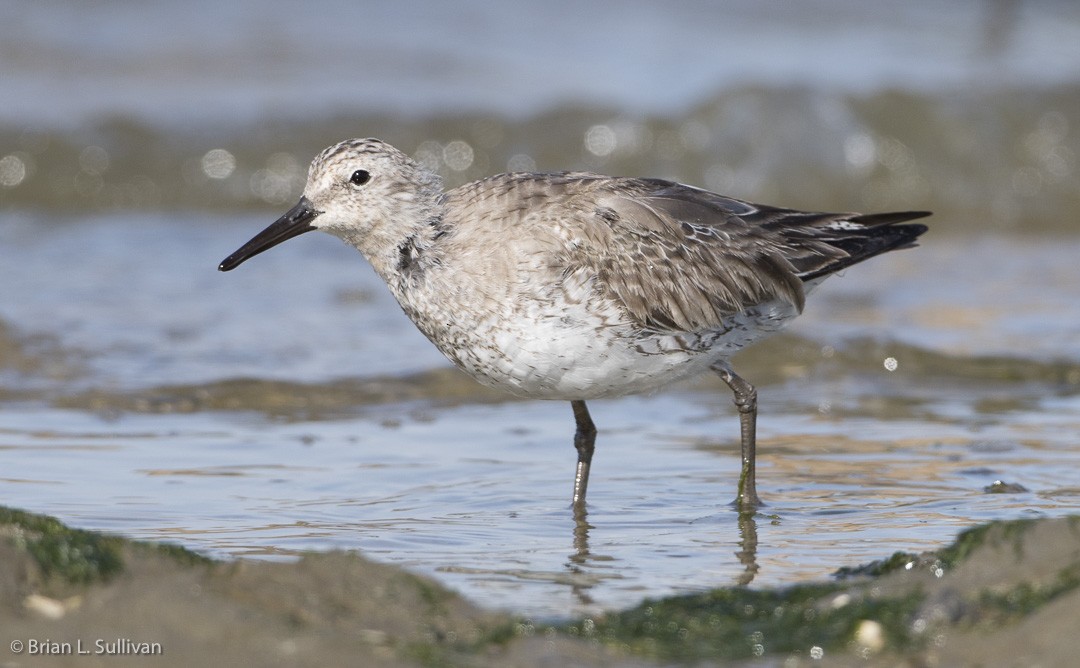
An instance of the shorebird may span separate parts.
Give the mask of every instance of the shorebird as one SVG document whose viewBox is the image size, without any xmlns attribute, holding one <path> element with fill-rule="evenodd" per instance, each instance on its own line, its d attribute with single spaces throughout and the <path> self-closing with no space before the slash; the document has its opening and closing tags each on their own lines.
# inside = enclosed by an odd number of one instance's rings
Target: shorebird
<svg viewBox="0 0 1080 668">
<path fill-rule="evenodd" d="M 803 310 L 806 294 L 833 273 L 889 250 L 911 247 L 927 226 L 900 223 L 930 215 L 922 210 L 871 214 L 806 212 L 755 204 L 666 180 L 604 176 L 588 172 L 502 173 L 444 192 L 439 176 L 389 144 L 370 138 L 343 141 L 322 151 L 312 162 L 303 194 L 296 205 L 218 265 L 223 272 L 286 240 L 312 230 L 326 231 L 358 249 L 383 279 L 407 316 L 451 362 L 481 383 L 526 398 L 570 401 L 576 426 L 573 443 L 577 452 L 572 507 L 583 510 L 596 433 L 585 401 L 648 391 L 712 370 L 731 388 L 739 415 L 742 464 L 735 507 L 748 512 L 760 505 L 755 476 L 756 388 L 733 371 L 728 359 L 738 350 L 778 330 Z"/>
</svg>

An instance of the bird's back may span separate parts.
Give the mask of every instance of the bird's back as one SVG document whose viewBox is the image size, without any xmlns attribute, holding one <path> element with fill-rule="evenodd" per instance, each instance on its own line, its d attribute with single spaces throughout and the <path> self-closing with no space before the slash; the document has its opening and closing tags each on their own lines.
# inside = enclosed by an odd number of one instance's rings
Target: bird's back
<svg viewBox="0 0 1080 668">
<path fill-rule="evenodd" d="M 524 265 L 528 277 L 538 261 L 562 276 L 585 275 L 591 278 L 595 290 L 618 302 L 641 327 L 664 331 L 697 331 L 721 325 L 724 319 L 759 304 L 781 299 L 801 312 L 805 297 L 804 284 L 890 250 L 908 247 L 928 228 L 921 224 L 899 224 L 928 215 L 925 211 L 877 214 L 813 213 L 754 204 L 664 180 L 608 177 L 587 173 L 569 172 L 548 174 L 502 174 L 463 186 L 447 193 L 447 210 L 462 252 L 482 255 L 485 264 L 513 274 L 513 266 Z"/>
</svg>

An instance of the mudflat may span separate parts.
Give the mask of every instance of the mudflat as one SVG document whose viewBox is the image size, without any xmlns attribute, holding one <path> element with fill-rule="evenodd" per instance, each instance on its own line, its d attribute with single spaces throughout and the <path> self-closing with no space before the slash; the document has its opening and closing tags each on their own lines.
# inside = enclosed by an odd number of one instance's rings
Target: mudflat
<svg viewBox="0 0 1080 668">
<path fill-rule="evenodd" d="M 474 666 L 716 664 L 733 662 L 808 665 L 827 655 L 831 665 L 1066 665 L 1080 650 L 1080 636 L 1071 631 L 1080 613 L 1080 517 L 996 522 L 966 531 L 946 550 L 918 555 L 898 553 L 860 568 L 840 570 L 832 580 L 775 589 L 726 588 L 642 602 L 636 607 L 583 619 L 527 620 L 508 612 L 483 610 L 431 580 L 346 552 L 312 553 L 290 562 L 211 560 L 184 549 L 69 528 L 53 518 L 0 507 L 0 619 L 3 665 L 110 665 L 126 657 L 150 656 L 156 666 L 226 663 L 233 665 L 470 665 Z"/>
</svg>

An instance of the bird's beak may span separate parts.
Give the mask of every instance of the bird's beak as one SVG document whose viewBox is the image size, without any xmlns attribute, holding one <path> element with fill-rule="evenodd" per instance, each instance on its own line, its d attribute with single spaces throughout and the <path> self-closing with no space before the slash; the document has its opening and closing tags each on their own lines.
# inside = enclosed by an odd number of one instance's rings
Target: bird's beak
<svg viewBox="0 0 1080 668">
<path fill-rule="evenodd" d="M 315 229 L 310 223 L 314 218 L 320 214 L 306 197 L 301 197 L 298 203 L 282 216 L 221 262 L 218 268 L 222 271 L 230 271 L 248 259 L 265 251 L 276 245 L 296 236 Z"/>
</svg>

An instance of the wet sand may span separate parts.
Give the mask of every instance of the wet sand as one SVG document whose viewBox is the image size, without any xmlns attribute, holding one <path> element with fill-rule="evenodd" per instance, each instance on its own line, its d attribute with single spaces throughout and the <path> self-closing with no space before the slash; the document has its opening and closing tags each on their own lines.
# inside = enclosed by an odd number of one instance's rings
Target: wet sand
<svg viewBox="0 0 1080 668">
<path fill-rule="evenodd" d="M 743 665 L 811 665 L 826 657 L 831 665 L 1067 665 L 1080 649 L 1074 621 L 1080 616 L 1080 517 L 993 523 L 964 532 L 953 545 L 936 553 L 883 555 L 882 561 L 839 573 L 833 580 L 758 591 L 737 587 L 643 602 L 637 607 L 584 619 L 537 622 L 483 610 L 431 580 L 345 552 L 309 554 L 294 562 L 214 561 L 174 546 L 141 542 L 69 528 L 48 517 L 0 507 L 0 625 L 4 666 L 100 665 L 147 660 L 158 666 L 203 665 L 472 665 L 476 666 L 738 664 Z"/>
</svg>

